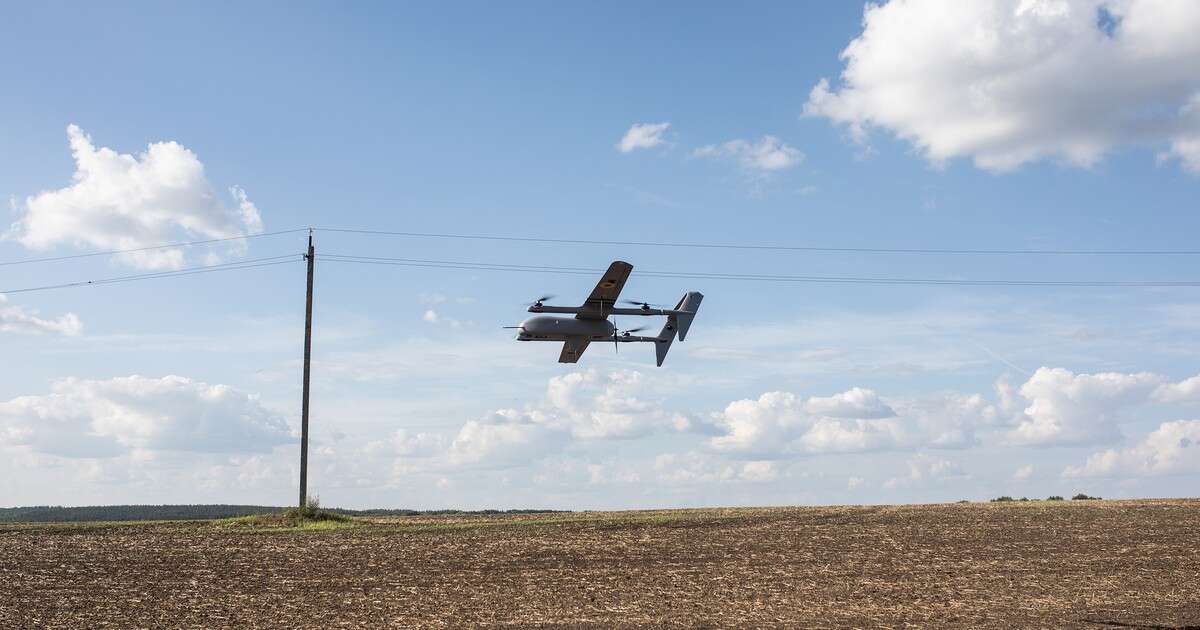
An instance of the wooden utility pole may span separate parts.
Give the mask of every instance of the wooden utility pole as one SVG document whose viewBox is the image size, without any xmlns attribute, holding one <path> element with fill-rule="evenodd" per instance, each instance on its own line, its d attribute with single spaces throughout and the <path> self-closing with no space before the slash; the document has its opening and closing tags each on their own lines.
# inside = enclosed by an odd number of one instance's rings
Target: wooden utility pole
<svg viewBox="0 0 1200 630">
<path fill-rule="evenodd" d="M 312 233 L 310 228 L 306 257 L 307 269 L 306 311 L 304 342 L 302 402 L 302 427 L 300 458 L 300 474 L 299 505 L 302 509 L 306 505 L 307 493 L 307 466 L 309 423 L 310 366 L 311 350 L 312 322 L 313 287 L 315 251 Z"/>
</svg>

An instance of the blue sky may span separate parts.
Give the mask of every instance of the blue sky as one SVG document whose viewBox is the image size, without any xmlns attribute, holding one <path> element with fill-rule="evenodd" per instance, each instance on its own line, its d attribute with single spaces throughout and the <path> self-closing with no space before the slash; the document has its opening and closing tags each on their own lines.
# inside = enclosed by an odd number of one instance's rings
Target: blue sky
<svg viewBox="0 0 1200 630">
<path fill-rule="evenodd" d="M 1009 3 L 996 0 L 945 12 L 931 2 L 784 4 L 740 8 L 719 4 L 331 5 L 55 5 L 6 7 L 0 20 L 0 191 L 11 200 L 0 261 L 316 226 L 559 238 L 941 249 L 1195 249 L 1200 158 L 1200 69 L 1187 27 L 1200 18 L 1189 2 L 1155 14 L 1143 0 Z M 318 232 L 312 487 L 328 505 L 414 507 L 605 507 L 931 501 L 1084 491 L 1112 496 L 1186 495 L 1197 481 L 1200 327 L 1197 288 L 953 287 L 784 284 L 638 277 L 637 270 L 972 279 L 1093 280 L 1196 280 L 1196 256 L 1032 256 L 805 253 L 423 239 Z M 2 505 L 126 502 L 290 502 L 294 493 L 304 266 L 296 264 L 96 287 L 9 294 L 0 305 L 0 449 L 7 453 Z M 648 347 L 592 348 L 578 365 L 559 365 L 551 344 L 517 344 L 501 327 L 523 319 L 523 303 L 544 292 L 581 301 L 595 281 L 587 277 L 321 263 L 321 253 L 597 268 L 619 258 L 636 265 L 624 295 L 664 303 L 695 289 L 707 295 L 692 335 L 657 369 Z M 173 262 L 111 257 L 0 267 L 0 290 L 301 252 L 304 233 L 246 239 L 244 250 L 191 248 Z M 67 126 L 103 167 L 81 177 Z M 639 149 L 617 148 L 634 125 L 661 125 Z M 262 228 L 248 218 L 231 188 L 241 190 Z M 1119 20 L 1102 28 L 1101 7 Z"/>
</svg>

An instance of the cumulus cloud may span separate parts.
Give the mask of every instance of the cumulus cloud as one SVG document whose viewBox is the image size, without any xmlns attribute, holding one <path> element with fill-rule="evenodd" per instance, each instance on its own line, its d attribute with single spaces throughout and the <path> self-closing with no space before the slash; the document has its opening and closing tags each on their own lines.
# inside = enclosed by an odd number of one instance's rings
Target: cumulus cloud
<svg viewBox="0 0 1200 630">
<path fill-rule="evenodd" d="M 725 461 L 706 454 L 693 452 L 678 454 L 663 454 L 656 457 L 654 463 L 654 470 L 659 481 L 667 484 L 680 485 L 720 482 L 733 482 L 738 481 L 756 483 L 772 481 L 779 477 L 778 465 L 774 462 L 765 460 L 737 461 Z"/>
<path fill-rule="evenodd" d="M 263 407 L 256 396 L 238 391 L 226 385 L 205 383 L 178 376 L 151 378 L 134 375 L 103 380 L 68 378 L 54 382 L 48 395 L 18 397 L 0 404 L 0 443 L 9 446 L 26 446 L 38 452 L 70 457 L 109 457 L 134 451 L 261 452 L 293 440 L 284 419 Z"/>
<path fill-rule="evenodd" d="M 1180 159 L 1186 169 L 1200 173 L 1200 63 L 1200 40 L 1193 35 L 1200 27 L 1200 3 L 1153 0 L 976 0 L 969 2 L 944 2 L 937 0 L 894 0 L 885 4 L 866 4 L 862 33 L 840 54 L 845 64 L 837 87 L 824 78 L 811 90 L 805 109 L 806 115 L 824 117 L 845 126 L 856 141 L 865 143 L 872 128 L 884 129 L 907 141 L 935 163 L 968 156 L 981 168 L 1002 172 L 1041 158 L 1056 158 L 1078 166 L 1091 166 L 1114 148 L 1127 145 L 1161 146 L 1166 157 Z"/>
<path fill-rule="evenodd" d="M 811 397 L 804 402 L 804 408 L 806 412 L 813 415 L 843 418 L 883 418 L 895 416 L 895 411 L 881 400 L 875 391 L 856 387 L 850 390 L 827 397 Z"/>
<path fill-rule="evenodd" d="M 1065 369 L 1044 367 L 1038 369 L 1018 391 L 1029 403 L 1016 425 L 1007 436 L 1013 444 L 1032 445 L 1055 445 L 1096 443 L 1115 440 L 1120 437 L 1117 425 L 1121 410 L 1150 401 L 1151 395 L 1164 380 L 1161 376 L 1148 373 L 1123 374 L 1119 373 L 1075 374 Z"/>
<path fill-rule="evenodd" d="M 1082 466 L 1068 466 L 1063 473 L 1065 477 L 1108 477 L 1122 475 L 1144 476 L 1196 472 L 1200 471 L 1200 420 L 1181 420 L 1162 423 L 1159 427 L 1133 446 L 1122 449 L 1110 449 L 1092 454 Z"/>
<path fill-rule="evenodd" d="M 422 315 L 422 320 L 427 323 L 435 325 L 445 325 L 454 328 L 459 328 L 463 326 L 462 322 L 453 318 L 447 317 L 440 312 L 432 308 L 426 308 Z"/>
<path fill-rule="evenodd" d="M 804 155 L 801 151 L 785 143 L 775 136 L 767 135 L 756 143 L 740 139 L 736 139 L 720 144 L 707 145 L 694 150 L 691 156 L 699 158 L 732 158 L 744 169 L 751 172 L 764 173 L 787 169 L 797 165 L 803 161 Z"/>
<path fill-rule="evenodd" d="M 44 319 L 38 316 L 38 312 L 18 305 L 10 304 L 6 296 L 0 293 L 0 332 L 10 332 L 32 334 L 52 333 L 68 336 L 79 336 L 82 332 L 82 322 L 76 314 L 69 312 L 54 319 Z"/>
<path fill-rule="evenodd" d="M 993 443 L 1023 446 L 1063 446 L 1117 442 L 1122 437 L 1118 426 L 1128 410 L 1155 402 L 1168 403 L 1200 401 L 1200 376 L 1169 384 L 1164 377 L 1150 373 L 1113 373 L 1077 374 L 1062 368 L 1042 367 L 1016 389 L 1005 380 L 997 381 L 995 401 L 980 394 L 947 392 L 916 398 L 884 399 L 872 390 L 858 387 L 830 396 L 802 397 L 789 392 L 767 392 L 755 399 L 734 400 L 705 424 L 691 423 L 692 430 L 706 428 L 713 434 L 707 445 L 718 451 L 777 457 L 802 454 L 931 448 L 955 449 L 973 447 L 987 438 Z"/>
<path fill-rule="evenodd" d="M 934 396 L 893 403 L 897 409 L 897 414 L 919 429 L 922 440 L 928 446 L 942 448 L 963 448 L 973 446 L 979 442 L 978 432 L 983 429 L 1002 424 L 1006 421 L 1002 405 L 993 404 L 980 394 L 966 394 L 949 392 Z"/>
<path fill-rule="evenodd" d="M 735 401 L 713 417 L 712 424 L 720 433 L 709 440 L 709 445 L 719 451 L 754 453 L 776 456 L 803 453 L 855 452 L 919 447 L 962 448 L 977 443 L 976 431 L 997 424 L 1001 416 L 999 409 L 980 395 L 949 393 L 918 399 L 885 401 L 872 390 L 857 387 L 831 396 L 801 397 L 789 392 L 768 392 L 758 398 Z"/>
<path fill-rule="evenodd" d="M 884 482 L 883 487 L 889 489 L 919 485 L 929 481 L 966 478 L 967 476 L 959 464 L 945 459 L 930 456 L 923 453 L 919 453 L 906 461 L 908 475 L 904 477 L 897 477 L 891 478 Z"/>
<path fill-rule="evenodd" d="M 638 371 L 616 370 L 604 373 L 590 370 L 550 377 L 543 399 L 521 407 L 495 410 L 482 418 L 465 422 L 431 465 L 440 466 L 508 467 L 523 464 L 559 451 L 573 442 L 643 437 L 656 430 L 678 431 L 690 429 L 686 416 L 665 411 L 659 402 L 642 398 L 648 389 L 644 375 Z M 391 439 L 406 443 L 415 439 L 426 446 L 436 445 L 436 438 L 426 435 L 405 435 Z M 384 443 L 375 447 L 377 452 L 403 450 Z"/>
<path fill-rule="evenodd" d="M 472 420 L 465 423 L 455 436 L 446 454 L 446 462 L 454 466 L 466 466 L 470 465 L 497 468 L 527 463 L 547 453 L 559 450 L 565 442 L 565 436 L 533 422 L 518 412 L 511 410 L 500 410 L 481 420 Z"/>
<path fill-rule="evenodd" d="M 805 399 L 788 392 L 768 392 L 755 399 L 746 399 L 733 402 L 714 417 L 714 423 L 723 433 L 709 439 L 709 444 L 714 450 L 772 455 L 802 452 L 839 452 L 873 450 L 895 447 L 906 439 L 903 426 L 871 390 L 854 389 L 828 398 L 814 397 Z"/>
<path fill-rule="evenodd" d="M 1013 474 L 1013 479 L 1020 481 L 1027 480 L 1032 477 L 1035 468 L 1031 465 L 1024 465 L 1015 470 Z"/>
<path fill-rule="evenodd" d="M 372 441 L 368 443 L 364 450 L 366 454 L 375 456 L 410 457 L 431 457 L 443 450 L 446 446 L 444 437 L 440 434 L 423 432 L 411 432 L 405 429 L 399 429 L 385 439 Z"/>
<path fill-rule="evenodd" d="M 540 403 L 526 408 L 524 412 L 531 422 L 557 430 L 568 432 L 575 439 L 603 439 L 640 437 L 658 429 L 680 429 L 688 427 L 687 417 L 665 411 L 658 401 L 639 397 L 648 392 L 648 384 L 645 374 L 632 370 L 615 370 L 604 373 L 595 370 L 582 371 L 549 378 L 545 397 Z"/>
<path fill-rule="evenodd" d="M 661 123 L 638 123 L 631 126 L 615 147 L 622 153 L 628 153 L 637 149 L 646 149 L 661 145 L 665 142 L 663 135 L 671 125 L 668 121 Z"/>
<path fill-rule="evenodd" d="M 1181 131 L 1172 137 L 1169 151 L 1162 153 L 1160 157 L 1168 159 L 1174 157 L 1179 159 L 1186 170 L 1196 174 L 1200 174 L 1200 92 L 1192 95 L 1190 101 L 1180 109 Z"/>
<path fill-rule="evenodd" d="M 1153 393 L 1153 397 L 1156 401 L 1166 403 L 1200 403 L 1200 374 L 1176 383 L 1165 383 L 1157 388 Z"/>
<path fill-rule="evenodd" d="M 193 152 L 175 142 L 154 142 L 138 155 L 122 154 L 108 148 L 94 146 L 90 137 L 74 124 L 66 130 L 77 169 L 69 186 L 28 197 L 24 203 L 23 214 L 7 234 L 28 248 L 41 250 L 64 244 L 101 249 L 134 249 L 182 239 L 214 239 L 236 237 L 263 232 L 260 213 L 241 188 L 230 188 L 228 204 L 222 201 L 205 175 L 204 166 Z M 117 260 L 145 269 L 176 269 L 186 263 L 184 250 L 172 248 L 122 254 Z M 228 248 L 235 253 L 244 250 L 244 243 L 235 240 Z"/>
</svg>

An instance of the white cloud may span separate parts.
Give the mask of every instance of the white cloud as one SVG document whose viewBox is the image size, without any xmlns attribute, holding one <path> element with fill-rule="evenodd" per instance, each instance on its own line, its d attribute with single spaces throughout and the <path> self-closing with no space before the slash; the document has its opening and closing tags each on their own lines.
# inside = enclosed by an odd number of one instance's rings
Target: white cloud
<svg viewBox="0 0 1200 630">
<path fill-rule="evenodd" d="M 871 389 L 854 388 L 832 396 L 802 398 L 788 392 L 768 392 L 758 398 L 735 401 L 714 417 L 713 424 L 721 433 L 709 440 L 709 445 L 719 451 L 754 453 L 775 456 L 803 453 L 858 452 L 927 446 L 947 448 L 969 446 L 976 442 L 975 432 L 977 428 L 994 424 L 997 414 L 995 407 L 980 396 L 951 393 L 925 399 L 885 402 Z"/>
<path fill-rule="evenodd" d="M 1187 169 L 1200 173 L 1200 40 L 1194 34 L 1200 27 L 1200 3 L 1156 0 L 974 0 L 970 2 L 944 2 L 937 0 L 894 0 L 883 5 L 866 4 L 862 33 L 840 54 L 846 65 L 836 88 L 823 78 L 811 91 L 804 113 L 846 125 L 855 141 L 866 142 L 870 129 L 880 127 L 913 144 L 933 163 L 968 156 L 980 167 L 1001 172 L 1047 156 L 1081 166 L 1092 165 L 1114 148 L 1127 145 L 1165 145 L 1165 155 L 1181 159 Z"/>
<path fill-rule="evenodd" d="M 621 153 L 627 153 L 637 149 L 646 149 L 661 145 L 665 142 L 663 135 L 671 125 L 668 121 L 661 123 L 638 123 L 631 126 L 624 135 L 616 147 Z"/>
<path fill-rule="evenodd" d="M 451 297 L 439 292 L 423 292 L 418 294 L 418 302 L 423 305 L 431 307 L 443 304 L 452 303 L 458 305 L 470 305 L 476 302 L 475 298 L 465 296 Z"/>
<path fill-rule="evenodd" d="M 778 477 L 778 467 L 775 462 L 763 460 L 750 461 L 742 463 L 738 478 L 748 481 L 757 482 L 772 481 Z"/>
<path fill-rule="evenodd" d="M 1195 472 L 1200 471 L 1200 420 L 1180 420 L 1163 423 L 1134 446 L 1120 450 L 1110 449 L 1092 454 L 1081 467 L 1069 466 L 1062 473 L 1067 477 L 1108 477 L 1124 475 L 1143 476 Z"/>
<path fill-rule="evenodd" d="M 558 430 L 566 431 L 575 439 L 603 439 L 640 437 L 658 429 L 674 429 L 688 426 L 687 420 L 680 415 L 666 412 L 657 401 L 640 398 L 639 395 L 647 393 L 649 384 L 644 373 L 631 370 L 614 370 L 604 373 L 594 370 L 583 371 L 550 377 L 544 399 L 538 404 L 527 407 L 525 411 L 532 422 Z"/>
<path fill-rule="evenodd" d="M 907 460 L 908 473 L 907 477 L 897 477 L 891 478 L 884 482 L 883 487 L 887 489 L 916 486 L 933 481 L 940 481 L 952 479 L 963 479 L 969 477 L 964 472 L 959 464 L 945 459 L 932 457 L 923 453 L 919 453 Z"/>
<path fill-rule="evenodd" d="M 679 431 L 690 427 L 685 416 L 666 412 L 658 402 L 637 397 L 648 390 L 644 375 L 637 371 L 615 370 L 605 373 L 590 369 L 549 378 L 544 398 L 521 408 L 499 409 L 482 418 L 465 422 L 433 465 L 439 465 L 501 468 L 523 465 L 556 453 L 573 442 L 599 440 L 640 438 L 656 430 Z M 405 434 L 397 438 L 404 444 L 417 438 L 425 445 L 435 445 L 434 436 Z M 377 451 L 399 450 L 384 443 L 375 447 Z"/>
<path fill-rule="evenodd" d="M 706 454 L 694 452 L 677 454 L 663 454 L 655 457 L 654 468 L 659 482 L 675 485 L 686 485 L 736 481 L 756 483 L 772 481 L 778 478 L 779 472 L 777 463 L 761 460 L 741 461 L 725 461 Z"/>
<path fill-rule="evenodd" d="M 837 419 L 819 418 L 797 440 L 801 451 L 813 453 L 844 452 L 857 452 L 897 448 L 907 440 L 901 423 L 893 420 Z"/>
<path fill-rule="evenodd" d="M 1029 403 L 1017 425 L 1007 436 L 1013 444 L 1032 445 L 1055 445 L 1095 443 L 1119 439 L 1117 425 L 1120 410 L 1150 401 L 1150 396 L 1162 382 L 1162 377 L 1148 373 L 1123 374 L 1119 373 L 1075 374 L 1062 368 L 1041 368 L 1037 370 L 1018 391 Z"/>
<path fill-rule="evenodd" d="M 871 450 L 893 447 L 904 439 L 900 424 L 888 416 L 894 415 L 873 391 L 856 388 L 834 396 L 803 399 L 789 392 L 767 392 L 756 400 L 746 399 L 733 402 L 715 417 L 715 423 L 724 433 L 709 439 L 710 446 L 719 451 L 757 453 L 768 455 L 803 452 L 837 452 Z"/>
<path fill-rule="evenodd" d="M 973 446 L 979 441 L 977 434 L 980 429 L 1003 422 L 1001 410 L 981 395 L 950 392 L 919 399 L 896 402 L 897 414 L 919 429 L 923 442 L 929 446 L 941 448 L 963 448 Z"/>
<path fill-rule="evenodd" d="M 1027 480 L 1032 477 L 1035 468 L 1031 465 L 1024 465 L 1015 470 L 1013 474 L 1013 479 L 1020 481 Z"/>
<path fill-rule="evenodd" d="M 520 413 L 512 410 L 500 410 L 481 420 L 468 421 L 461 428 L 453 440 L 446 454 L 447 463 L 454 466 L 478 466 L 488 468 L 499 468 L 527 464 L 549 453 L 560 449 L 565 440 L 564 435 L 532 422 Z"/>
<path fill-rule="evenodd" d="M 1158 387 L 1153 393 L 1153 397 L 1156 401 L 1166 403 L 1200 403 L 1200 374 L 1176 383 L 1166 383 Z"/>
<path fill-rule="evenodd" d="M 882 401 L 875 391 L 857 387 L 829 397 L 811 397 L 804 402 L 804 411 L 813 415 L 841 418 L 883 418 L 895 416 L 895 411 Z"/>
<path fill-rule="evenodd" d="M 872 390 L 857 387 L 832 396 L 804 398 L 789 392 L 766 392 L 758 398 L 732 401 L 707 424 L 691 423 L 691 430 L 710 429 L 709 446 L 717 451 L 783 457 L 800 454 L 841 453 L 920 448 L 962 449 L 972 447 L 987 439 L 992 443 L 1019 446 L 1063 446 L 1112 442 L 1122 439 L 1118 426 L 1126 410 L 1154 402 L 1173 403 L 1200 400 L 1200 376 L 1171 384 L 1155 373 L 1115 373 L 1075 374 L 1063 368 L 1042 367 L 1016 390 L 1003 379 L 996 382 L 996 402 L 978 394 L 946 392 L 915 398 L 885 400 Z"/>
<path fill-rule="evenodd" d="M 961 476 L 964 474 L 961 467 L 956 463 L 940 458 L 936 458 L 923 454 L 918 454 L 907 462 L 910 473 L 910 478 L 916 480 L 957 476 Z"/>
<path fill-rule="evenodd" d="M 593 485 L 637 483 L 641 481 L 641 474 L 629 467 L 612 462 L 587 465 L 588 477 L 588 483 Z"/>
<path fill-rule="evenodd" d="M 714 158 L 725 157 L 735 159 L 745 170 L 763 173 L 791 168 L 803 161 L 805 155 L 797 149 L 788 145 L 775 136 L 767 135 L 756 143 L 740 139 L 732 140 L 719 145 L 707 145 L 694 150 L 691 156 L 701 158 Z"/>
<path fill-rule="evenodd" d="M 78 316 L 70 312 L 53 319 L 45 319 L 38 317 L 37 311 L 28 309 L 17 305 L 9 304 L 6 296 L 0 293 L 0 332 L 10 332 L 36 334 L 47 333 L 53 333 L 68 336 L 79 336 L 82 332 L 82 323 Z"/>
<path fill-rule="evenodd" d="M 757 400 L 745 399 L 732 402 L 714 419 L 724 434 L 711 438 L 710 445 L 717 450 L 749 452 L 776 452 L 786 446 L 792 435 L 800 430 L 809 421 L 803 410 L 803 403 L 794 394 L 787 392 L 768 392 L 761 395 Z"/>
<path fill-rule="evenodd" d="M 440 317 L 436 311 L 432 309 L 427 309 L 422 316 L 423 321 L 428 323 L 435 324 L 440 321 Z"/>
<path fill-rule="evenodd" d="M 136 451 L 250 452 L 263 451 L 293 440 L 283 419 L 262 406 L 257 397 L 220 384 L 212 385 L 178 376 L 151 378 L 134 375 L 103 380 L 63 379 L 53 383 L 50 395 L 24 396 L 0 403 L 0 441 L 9 446 L 27 446 L 35 451 L 71 457 L 105 457 Z"/>
<path fill-rule="evenodd" d="M 1168 159 L 1172 157 L 1180 159 L 1184 168 L 1193 173 L 1200 174 L 1200 90 L 1191 97 L 1188 103 L 1180 109 L 1181 131 L 1172 138 L 1170 150 L 1160 156 Z"/>
<path fill-rule="evenodd" d="M 9 237 L 32 249 L 46 249 L 63 244 L 101 249 L 135 249 L 183 239 L 225 238 L 260 233 L 263 228 L 259 212 L 240 187 L 230 188 L 232 207 L 221 201 L 204 173 L 204 166 L 193 152 L 175 142 L 155 142 L 139 155 L 121 154 L 107 147 L 97 148 L 82 130 L 72 124 L 67 131 L 76 166 L 72 183 L 64 188 L 40 193 L 25 199 L 23 216 L 11 227 Z M 183 249 L 161 249 L 120 255 L 117 259 L 132 266 L 148 269 L 175 269 L 186 263 Z M 227 248 L 235 253 L 244 250 L 244 241 L 233 241 Z"/>
<path fill-rule="evenodd" d="M 441 434 L 422 432 L 414 433 L 402 428 L 397 430 L 386 439 L 369 442 L 364 449 L 365 453 L 372 456 L 401 457 L 428 457 L 436 455 L 446 447 L 445 440 Z"/>
</svg>

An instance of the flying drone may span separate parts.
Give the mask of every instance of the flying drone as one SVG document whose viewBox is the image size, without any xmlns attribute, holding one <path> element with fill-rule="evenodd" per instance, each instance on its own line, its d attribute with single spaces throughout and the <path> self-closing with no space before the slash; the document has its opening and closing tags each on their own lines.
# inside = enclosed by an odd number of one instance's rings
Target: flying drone
<svg viewBox="0 0 1200 630">
<path fill-rule="evenodd" d="M 688 291 L 672 309 L 655 308 L 651 303 L 631 300 L 622 301 L 638 308 L 617 307 L 618 297 L 634 266 L 624 261 L 614 261 L 583 304 L 578 307 L 549 306 L 543 303 L 555 296 L 542 296 L 529 305 L 528 313 L 574 314 L 573 318 L 542 315 L 530 317 L 514 328 L 518 331 L 516 339 L 520 341 L 560 341 L 564 343 L 558 361 L 562 363 L 577 363 L 591 342 L 612 340 L 616 352 L 621 343 L 647 342 L 655 344 L 657 365 L 661 366 L 677 334 L 680 341 L 684 340 L 703 297 L 700 292 Z M 664 316 L 668 319 L 657 336 L 641 336 L 633 334 L 647 329 L 642 327 L 621 331 L 607 318 L 618 315 L 645 316 Z"/>
</svg>

